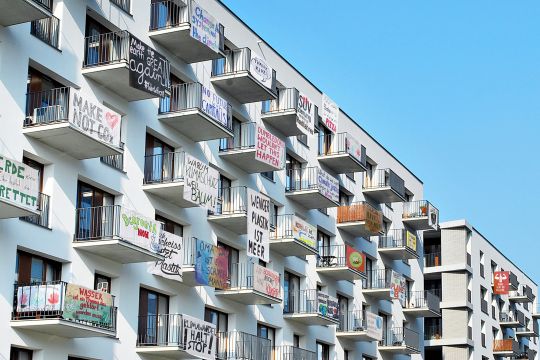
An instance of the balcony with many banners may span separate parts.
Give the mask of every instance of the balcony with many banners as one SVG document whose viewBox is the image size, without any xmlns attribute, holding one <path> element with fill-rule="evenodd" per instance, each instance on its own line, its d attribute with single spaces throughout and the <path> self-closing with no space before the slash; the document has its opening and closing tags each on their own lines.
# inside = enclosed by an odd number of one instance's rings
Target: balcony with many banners
<svg viewBox="0 0 540 360">
<path fill-rule="evenodd" d="M 319 209 L 339 206 L 339 180 L 318 167 L 306 167 L 308 168 L 286 169 L 286 185 L 285 194 L 287 198 L 293 200 L 307 209 Z"/>
<path fill-rule="evenodd" d="M 380 203 L 384 203 L 405 202 L 405 189 L 404 180 L 393 171 L 390 169 L 376 169 L 371 175 L 365 173 L 362 193 Z"/>
<path fill-rule="evenodd" d="M 316 270 L 319 274 L 327 276 L 336 280 L 341 280 L 352 281 L 366 278 L 365 263 L 365 255 L 360 251 L 358 251 L 348 245 L 332 245 L 328 246 L 319 246 L 319 254 L 317 258 Z"/>
<path fill-rule="evenodd" d="M 12 328 L 23 330 L 29 330 L 42 333 L 48 336 L 53 335 L 66 338 L 116 337 L 116 326 L 117 310 L 114 304 L 114 296 L 107 293 L 90 289 L 74 284 L 58 281 L 52 281 L 28 284 L 15 284 L 14 293 L 13 310 L 10 324 Z M 78 309 L 87 309 L 82 312 Z"/>
<path fill-rule="evenodd" d="M 340 230 L 355 236 L 364 237 L 368 239 L 371 236 L 382 234 L 383 217 L 382 212 L 376 209 L 368 203 L 364 201 L 359 201 L 349 205 L 339 206 L 337 209 L 337 220 L 336 227 Z"/>
<path fill-rule="evenodd" d="M 338 299 L 315 289 L 302 290 L 296 293 L 289 293 L 287 301 L 284 305 L 283 318 L 302 323 L 306 325 L 321 325 L 325 326 L 338 324 L 340 319 Z"/>
<path fill-rule="evenodd" d="M 219 332 L 217 335 L 217 349 L 216 360 L 276 360 L 278 359 L 272 359 L 272 351 L 271 340 L 247 333 L 238 331 L 230 331 L 228 332 Z"/>
<path fill-rule="evenodd" d="M 316 228 L 296 216 L 292 214 L 275 215 L 275 224 L 271 224 L 270 235 L 270 250 L 277 252 L 284 256 L 295 256 L 304 257 L 310 255 L 318 255 L 318 250 L 316 244 Z"/>
<path fill-rule="evenodd" d="M 419 258 L 417 246 L 417 236 L 412 232 L 405 229 L 390 229 L 387 234 L 378 236 L 378 248 L 379 254 L 385 256 L 390 259 L 396 260 L 415 259 Z"/>
<path fill-rule="evenodd" d="M 73 245 L 75 249 L 103 257 L 122 264 L 163 260 L 163 256 L 159 254 L 159 238 L 160 224 L 155 220 L 143 217 L 132 211 L 117 205 L 76 208 L 76 228 Z"/>
<path fill-rule="evenodd" d="M 366 150 L 365 146 L 359 144 L 357 140 L 350 134 L 346 133 L 339 133 L 337 134 L 319 134 L 319 139 L 318 160 L 320 164 L 325 166 L 338 174 L 345 174 L 349 173 L 362 172 L 366 171 Z"/>
<path fill-rule="evenodd" d="M 403 204 L 402 222 L 410 228 L 416 230 L 424 230 L 437 229 L 439 222 L 439 210 L 426 200 L 420 200 L 418 201 L 407 202 Z"/>
<path fill-rule="evenodd" d="M 498 339 L 493 341 L 493 355 L 501 357 L 514 358 L 519 355 L 520 351 L 520 347 L 518 342 L 513 339 Z"/>
<path fill-rule="evenodd" d="M 232 137 L 232 108 L 230 104 L 211 90 L 199 83 L 186 83 L 171 86 L 171 95 L 160 99 L 158 119 L 162 122 L 172 127 L 193 141 L 197 142 Z"/>
<path fill-rule="evenodd" d="M 0 0 L 0 25 L 5 27 L 13 25 L 25 23 L 41 19 L 44 19 L 52 16 L 52 10 L 53 0 Z"/>
<path fill-rule="evenodd" d="M 406 354 L 420 354 L 420 337 L 418 332 L 406 327 L 401 327 L 399 328 L 393 328 L 383 332 L 383 339 L 379 343 L 378 350 L 383 353 Z"/>
<path fill-rule="evenodd" d="M 301 348 L 289 345 L 283 345 L 281 346 L 274 346 L 272 351 L 273 355 L 273 360 L 317 360 L 317 355 L 315 352 L 311 351 Z"/>
<path fill-rule="evenodd" d="M 440 302 L 440 297 L 436 295 L 432 292 L 428 290 L 423 291 L 411 291 L 406 293 L 406 299 L 405 303 L 403 307 L 403 313 L 410 316 L 415 317 L 422 317 L 426 318 L 433 317 L 441 317 Z"/>
<path fill-rule="evenodd" d="M 341 313 L 340 316 L 340 320 L 339 324 L 336 329 L 336 337 L 341 340 L 350 340 L 355 342 L 360 341 L 366 341 L 368 342 L 378 340 L 369 334 L 368 335 L 367 327 L 366 314 L 366 310 L 355 310 L 345 313 L 347 314 Z"/>
<path fill-rule="evenodd" d="M 247 186 L 238 186 L 221 189 L 219 196 L 217 210 L 216 212 L 210 212 L 208 215 L 208 221 L 221 226 L 239 235 L 247 234 Z"/>
</svg>

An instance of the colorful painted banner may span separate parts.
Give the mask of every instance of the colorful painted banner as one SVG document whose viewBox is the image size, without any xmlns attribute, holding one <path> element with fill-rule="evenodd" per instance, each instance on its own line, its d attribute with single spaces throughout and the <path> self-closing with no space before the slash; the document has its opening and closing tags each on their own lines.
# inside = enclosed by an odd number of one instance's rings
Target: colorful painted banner
<svg viewBox="0 0 540 360">
<path fill-rule="evenodd" d="M 232 115 L 229 111 L 229 107 L 227 101 L 216 94 L 208 88 L 202 86 L 202 90 L 201 109 L 204 113 L 224 127 L 229 127 L 231 123 Z"/>
<path fill-rule="evenodd" d="M 439 218 L 439 214 L 438 209 L 437 209 L 430 204 L 428 206 L 428 225 L 432 228 L 436 230 L 438 229 Z"/>
<path fill-rule="evenodd" d="M 19 162 L 0 155 L 0 199 L 6 202 L 33 212 L 37 213 L 38 209 L 39 185 L 39 172 L 31 167 Z"/>
<path fill-rule="evenodd" d="M 365 222 L 366 228 L 372 233 L 376 233 L 374 234 L 380 233 L 382 229 L 382 225 L 383 221 L 381 212 L 366 204 L 364 205 L 365 213 Z"/>
<path fill-rule="evenodd" d="M 402 290 L 402 278 L 401 274 L 398 273 L 393 270 L 391 272 L 390 296 L 394 299 L 400 299 L 401 295 L 401 293 L 405 290 Z"/>
<path fill-rule="evenodd" d="M 196 239 L 195 279 L 198 284 L 209 286 L 219 289 L 227 289 L 229 286 L 228 280 L 229 272 L 229 262 L 228 258 L 229 254 L 228 250 L 203 241 L 199 239 Z"/>
<path fill-rule="evenodd" d="M 216 335 L 216 325 L 187 315 L 183 314 L 182 319 L 183 344 L 184 344 L 186 353 L 198 359 L 203 359 L 214 360 L 216 357 L 216 346 L 217 342 Z"/>
<path fill-rule="evenodd" d="M 64 291 L 64 283 L 60 283 L 56 284 L 45 284 L 41 285 L 19 286 L 17 289 L 17 312 L 31 312 L 58 311 L 62 309 L 62 303 Z"/>
<path fill-rule="evenodd" d="M 219 24 L 213 16 L 212 16 L 198 4 L 192 0 L 191 5 L 191 29 L 190 33 L 191 37 L 207 46 L 215 52 L 219 52 L 219 43 L 220 39 Z"/>
<path fill-rule="evenodd" d="M 120 221 L 119 228 L 120 226 L 119 236 L 123 239 L 144 249 L 157 253 L 160 251 L 159 242 L 159 234 L 161 230 L 160 223 L 156 220 L 144 216 L 135 211 L 122 207 L 120 215 Z"/>
<path fill-rule="evenodd" d="M 510 272 L 508 271 L 496 271 L 494 274 L 494 281 L 493 290 L 494 294 L 505 295 L 509 294 L 510 282 Z"/>
<path fill-rule="evenodd" d="M 113 298 L 111 294 L 90 289 L 80 286 L 72 284 L 67 284 L 64 303 L 63 318 L 68 319 L 109 326 L 113 325 L 113 319 L 114 305 Z"/>
<path fill-rule="evenodd" d="M 144 91 L 156 97 L 162 98 L 170 95 L 170 64 L 167 58 L 131 34 L 129 36 L 129 85 L 134 88 Z"/>
<path fill-rule="evenodd" d="M 280 274 L 268 268 L 261 266 L 257 264 L 254 264 L 254 287 L 253 285 L 254 290 L 262 293 L 268 296 L 275 298 L 280 298 Z"/>
<path fill-rule="evenodd" d="M 183 241 L 182 237 L 176 235 L 162 230 L 159 235 L 159 239 L 158 240 L 160 249 L 158 254 L 162 255 L 165 259 L 147 263 L 149 273 L 166 278 L 182 282 L 183 276 L 182 270 L 184 253 L 183 248 Z"/>
<path fill-rule="evenodd" d="M 310 100 L 308 96 L 300 92 L 299 94 L 297 108 L 297 124 L 303 133 L 307 135 L 314 135 L 315 113 L 315 107 L 314 103 Z"/>
<path fill-rule="evenodd" d="M 332 201 L 339 203 L 339 181 L 328 173 L 323 170 L 319 168 L 318 171 L 318 178 L 319 192 L 324 196 Z"/>
<path fill-rule="evenodd" d="M 269 228 L 270 212 L 270 200 L 267 196 L 249 188 L 248 187 L 247 192 L 247 255 L 251 257 L 255 257 L 269 263 L 269 240 L 270 232 Z"/>
<path fill-rule="evenodd" d="M 255 159 L 279 169 L 283 169 L 285 162 L 285 143 L 275 135 L 271 133 L 262 127 L 258 125 L 256 127 L 257 131 L 256 140 L 256 147 Z"/>
<path fill-rule="evenodd" d="M 318 313 L 323 316 L 331 318 L 338 321 L 340 320 L 339 315 L 339 306 L 338 299 L 327 294 L 319 291 L 317 294 Z"/>
<path fill-rule="evenodd" d="M 333 133 L 336 134 L 338 125 L 339 113 L 339 108 L 335 102 L 325 94 L 323 92 L 322 97 L 322 110 L 321 115 L 323 124 Z"/>
<path fill-rule="evenodd" d="M 293 216 L 293 221 L 292 225 L 293 229 L 293 238 L 298 241 L 312 248 L 316 249 L 316 240 L 317 228 L 297 216 Z"/>
<path fill-rule="evenodd" d="M 356 271 L 362 273 L 366 273 L 366 268 L 365 266 L 366 262 L 366 255 L 362 252 L 357 250 L 349 245 L 345 245 L 346 247 L 346 264 L 348 268 Z"/>
<path fill-rule="evenodd" d="M 382 340 L 383 336 L 383 321 L 382 317 L 368 311 L 366 311 L 367 336 L 378 341 Z"/>
<path fill-rule="evenodd" d="M 250 71 L 251 75 L 267 88 L 272 90 L 273 82 L 273 69 L 268 65 L 266 61 L 252 51 L 251 54 L 250 67 Z"/>
<path fill-rule="evenodd" d="M 345 140 L 346 142 L 346 150 L 348 154 L 354 158 L 360 163 L 365 165 L 364 160 L 362 154 L 362 147 L 360 144 L 352 135 L 347 133 Z"/>
<path fill-rule="evenodd" d="M 121 115 L 102 104 L 91 94 L 74 88 L 70 88 L 69 95 L 69 104 L 68 117 L 71 125 L 83 133 L 94 139 L 112 146 L 119 148 L 121 141 Z"/>
<path fill-rule="evenodd" d="M 416 235 L 415 235 L 411 232 L 407 230 L 405 230 L 406 234 L 406 246 L 416 252 L 417 248 L 417 240 Z"/>
<path fill-rule="evenodd" d="M 218 186 L 220 174 L 217 170 L 213 168 L 189 154 L 185 153 L 184 162 L 184 187 L 183 198 L 188 201 L 205 208 L 213 212 L 217 212 L 218 200 Z"/>
</svg>

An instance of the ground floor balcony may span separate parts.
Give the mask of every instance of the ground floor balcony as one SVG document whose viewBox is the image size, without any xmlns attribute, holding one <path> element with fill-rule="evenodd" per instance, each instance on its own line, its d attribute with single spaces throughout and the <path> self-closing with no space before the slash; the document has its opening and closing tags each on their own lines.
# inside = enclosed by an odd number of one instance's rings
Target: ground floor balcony
<svg viewBox="0 0 540 360">
<path fill-rule="evenodd" d="M 319 141 L 318 158 L 319 163 L 325 166 L 338 174 L 342 174 L 360 172 L 366 171 L 366 148 L 358 143 L 356 139 L 351 134 L 345 133 L 339 133 L 337 134 L 319 134 Z"/>
<path fill-rule="evenodd" d="M 517 357 L 520 352 L 520 347 L 518 342 L 512 339 L 497 339 L 499 340 L 494 340 L 493 345 L 493 355 L 501 357 Z"/>
<path fill-rule="evenodd" d="M 376 201 L 380 203 L 384 203 L 405 202 L 405 187 L 403 179 L 390 169 L 377 169 L 371 174 L 366 173 L 364 178 L 363 189 L 363 193 Z"/>
<path fill-rule="evenodd" d="M 372 206 L 364 201 L 360 201 L 347 206 L 339 206 L 337 209 L 337 221 L 336 226 L 337 228 L 354 236 L 368 238 L 371 236 L 382 234 L 383 215 L 381 211 L 377 210 Z"/>
<path fill-rule="evenodd" d="M 339 180 L 318 167 L 307 167 L 309 168 L 291 169 L 286 170 L 286 187 L 285 194 L 287 198 L 293 200 L 307 209 L 320 209 L 324 208 L 335 207 L 339 205 Z"/>
<path fill-rule="evenodd" d="M 304 123 L 299 116 L 299 112 L 303 112 L 305 116 L 312 112 L 314 120 L 318 118 L 318 111 L 316 106 L 311 103 L 302 102 L 300 99 L 300 94 L 298 90 L 293 88 L 282 89 L 278 88 L 277 93 L 277 98 L 274 100 L 267 100 L 262 103 L 261 119 L 266 123 L 279 131 L 287 137 L 301 135 L 308 131 L 307 126 L 313 133 L 313 124 Z"/>
<path fill-rule="evenodd" d="M 328 246 L 320 246 L 317 261 L 316 269 L 319 274 L 324 275 L 339 281 L 339 280 L 354 281 L 366 278 L 365 259 L 366 261 L 365 254 L 347 245 L 332 245 Z"/>
<path fill-rule="evenodd" d="M 52 6 L 53 0 L 0 0 L 0 25 L 5 27 L 13 25 L 25 23 L 46 18 L 52 16 Z"/>
<path fill-rule="evenodd" d="M 281 346 L 274 346 L 272 352 L 272 356 L 273 354 L 272 360 L 317 360 L 317 355 L 315 352 L 304 349 L 298 347 L 287 345 Z"/>
<path fill-rule="evenodd" d="M 427 230 L 432 229 L 437 230 L 439 222 L 439 210 L 426 200 L 407 202 L 403 204 L 402 222 L 410 228 L 416 230 Z"/>
<path fill-rule="evenodd" d="M 391 330 L 383 331 L 383 339 L 379 343 L 378 350 L 383 353 L 406 354 L 420 354 L 420 340 L 419 333 L 409 328 L 402 327 L 400 328 L 392 328 Z"/>
<path fill-rule="evenodd" d="M 369 335 L 367 329 L 366 312 L 362 310 L 356 310 L 354 311 L 350 311 L 345 314 L 341 313 L 340 316 L 340 320 L 339 324 L 336 329 L 336 336 L 338 339 L 355 341 L 373 341 L 377 340 L 377 339 Z"/>
<path fill-rule="evenodd" d="M 403 308 L 403 313 L 410 316 L 415 317 L 441 317 L 440 304 L 440 298 L 431 292 L 429 291 L 412 291 L 407 293 L 405 304 Z"/>
<path fill-rule="evenodd" d="M 14 306 L 10 324 L 12 328 L 19 330 L 27 330 L 68 338 L 109 337 L 116 337 L 116 316 L 117 310 L 114 305 L 114 297 L 107 293 L 100 292 L 77 285 L 60 281 L 34 283 L 30 285 L 16 284 L 14 294 Z M 96 299 L 100 304 L 96 305 Z M 80 312 L 79 309 L 87 309 Z"/>
<path fill-rule="evenodd" d="M 391 301 L 393 299 L 391 286 L 392 270 L 390 269 L 374 269 L 367 272 L 367 278 L 364 284 L 362 291 L 364 295 L 370 297 L 374 299 L 383 300 L 387 300 Z"/>
<path fill-rule="evenodd" d="M 275 223 L 270 232 L 270 250 L 274 251 L 284 256 L 295 256 L 304 257 L 308 255 L 317 255 L 318 251 L 316 241 L 316 236 L 317 228 L 292 214 L 278 215 L 275 218 Z"/>
<path fill-rule="evenodd" d="M 417 246 L 417 235 L 405 229 L 391 229 L 387 234 L 378 236 L 378 248 L 379 254 L 393 260 L 417 259 L 419 256 Z"/>
<path fill-rule="evenodd" d="M 335 298 L 315 289 L 302 290 L 297 293 L 289 293 L 284 308 L 283 319 L 293 320 L 308 325 L 335 325 L 339 323 L 340 318 L 338 302 L 337 298 Z"/>
<path fill-rule="evenodd" d="M 243 186 L 225 188 L 221 189 L 220 197 L 218 200 L 217 212 L 208 214 L 208 221 L 221 226 L 237 234 L 247 234 L 247 187 Z"/>
<path fill-rule="evenodd" d="M 235 331 L 230 331 L 228 332 L 219 332 L 217 335 L 217 343 L 216 360 L 272 360 L 272 351 L 271 340 L 243 332 Z M 289 360 L 288 358 L 282 360 Z"/>
</svg>

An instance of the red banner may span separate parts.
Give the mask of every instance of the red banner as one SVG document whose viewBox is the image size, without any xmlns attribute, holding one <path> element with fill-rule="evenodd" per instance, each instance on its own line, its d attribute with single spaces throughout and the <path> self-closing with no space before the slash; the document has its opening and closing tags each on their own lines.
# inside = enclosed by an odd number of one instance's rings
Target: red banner
<svg viewBox="0 0 540 360">
<path fill-rule="evenodd" d="M 498 271 L 494 273 L 494 281 L 493 290 L 494 294 L 505 295 L 509 293 L 509 282 L 510 272 L 508 271 Z"/>
<path fill-rule="evenodd" d="M 364 253 L 355 249 L 347 244 L 346 246 L 346 263 L 347 267 L 358 272 L 365 273 L 366 270 L 365 265 L 366 261 L 366 257 Z"/>
</svg>

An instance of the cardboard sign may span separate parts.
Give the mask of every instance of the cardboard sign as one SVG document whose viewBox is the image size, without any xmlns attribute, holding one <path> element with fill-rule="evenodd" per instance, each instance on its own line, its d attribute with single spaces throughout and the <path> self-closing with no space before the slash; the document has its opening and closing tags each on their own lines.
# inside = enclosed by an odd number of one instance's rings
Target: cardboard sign
<svg viewBox="0 0 540 360">
<path fill-rule="evenodd" d="M 0 155 L 0 199 L 6 202 L 33 212 L 37 213 L 38 209 L 39 185 L 39 174 L 38 170 L 19 162 Z"/>
<path fill-rule="evenodd" d="M 137 38 L 130 34 L 129 39 L 129 83 L 131 87 L 144 91 L 156 97 L 162 98 L 170 95 L 170 64 L 166 57 L 162 55 Z"/>
<path fill-rule="evenodd" d="M 382 217 L 382 213 L 379 211 L 366 204 L 365 206 L 364 204 L 365 214 L 365 220 L 366 228 L 372 233 L 380 233 L 382 229 L 382 224 L 383 222 Z"/>
<path fill-rule="evenodd" d="M 270 199 L 266 196 L 249 188 L 248 187 L 247 192 L 247 255 L 251 257 L 255 257 L 264 261 L 269 262 L 269 242 L 270 232 L 269 228 L 270 212 Z"/>
<path fill-rule="evenodd" d="M 202 86 L 201 110 L 207 115 L 211 118 L 216 121 L 225 128 L 229 128 L 231 123 L 232 115 L 229 111 L 229 107 L 227 101 L 216 94 L 208 88 Z"/>
<path fill-rule="evenodd" d="M 198 284 L 209 286 L 219 289 L 227 289 L 229 286 L 228 280 L 229 272 L 228 270 L 229 266 L 229 252 L 227 249 L 218 247 L 212 244 L 196 239 L 195 279 Z"/>
<path fill-rule="evenodd" d="M 494 281 L 493 290 L 494 294 L 505 295 L 509 294 L 510 280 L 510 272 L 508 271 L 496 271 L 494 274 Z"/>
<path fill-rule="evenodd" d="M 152 274 L 181 282 L 183 278 L 182 270 L 184 253 L 183 248 L 183 241 L 182 237 L 176 235 L 162 230 L 159 235 L 159 239 L 158 240 L 160 249 L 159 254 L 163 256 L 165 260 L 159 260 L 155 262 L 150 262 L 148 266 L 148 271 Z"/>
<path fill-rule="evenodd" d="M 347 267 L 351 269 L 361 273 L 366 273 L 366 268 L 365 266 L 366 262 L 366 257 L 364 253 L 346 244 L 346 263 Z"/>
<path fill-rule="evenodd" d="M 120 134 L 121 128 L 121 115 L 102 104 L 91 94 L 70 87 L 69 96 L 69 121 L 71 125 L 83 133 L 94 139 L 112 146 L 120 148 L 121 138 Z"/>
<path fill-rule="evenodd" d="M 314 135 L 315 113 L 315 106 L 313 102 L 304 94 L 300 92 L 299 94 L 297 108 L 297 124 L 300 129 L 304 134 L 309 135 Z"/>
<path fill-rule="evenodd" d="M 318 171 L 318 180 L 319 192 L 324 196 L 332 201 L 339 203 L 339 181 L 328 173 L 323 170 L 319 168 Z"/>
<path fill-rule="evenodd" d="M 264 59 L 257 55 L 253 52 L 251 52 L 250 68 L 250 72 L 253 77 L 258 80 L 261 84 L 267 88 L 272 90 L 273 80 L 273 69 L 268 65 Z"/>
<path fill-rule="evenodd" d="M 161 226 L 158 221 L 144 216 L 135 211 L 122 207 L 120 214 L 119 234 L 122 239 L 140 247 L 146 249 L 155 253 L 159 253 L 160 249 L 159 242 L 159 234 L 161 230 Z"/>
<path fill-rule="evenodd" d="M 110 326 L 113 325 L 113 298 L 111 294 L 90 289 L 80 286 L 72 284 L 67 284 L 64 305 L 63 318 Z"/>
<path fill-rule="evenodd" d="M 220 35 L 219 31 L 220 27 L 216 19 L 212 16 L 198 4 L 192 0 L 191 5 L 191 28 L 190 33 L 191 37 L 207 46 L 215 52 L 219 52 L 219 47 Z"/>
<path fill-rule="evenodd" d="M 312 248 L 316 248 L 316 240 L 317 228 L 308 223 L 302 219 L 294 215 L 292 224 L 293 228 L 293 238 L 298 241 Z"/>
<path fill-rule="evenodd" d="M 322 115 L 321 113 L 323 123 L 332 133 L 336 134 L 338 125 L 339 113 L 339 108 L 335 102 L 325 94 L 322 94 Z"/>
<path fill-rule="evenodd" d="M 366 314 L 367 336 L 378 341 L 381 341 L 383 337 L 383 321 L 382 317 L 375 314 L 371 312 L 366 312 Z"/>
<path fill-rule="evenodd" d="M 25 286 L 19 286 L 17 289 L 17 312 L 29 312 L 58 311 L 62 310 L 62 302 L 64 291 L 64 283 L 57 284 L 49 284 Z"/>
<path fill-rule="evenodd" d="M 211 323 L 183 314 L 182 319 L 183 345 L 184 344 L 186 352 L 195 358 L 213 360 L 216 358 L 216 345 L 217 341 L 216 336 L 216 326 Z"/>
<path fill-rule="evenodd" d="M 218 202 L 218 187 L 220 175 L 218 171 L 210 166 L 186 153 L 184 160 L 184 189 L 183 198 L 188 201 L 196 204 L 213 212 L 217 212 Z"/>
<path fill-rule="evenodd" d="M 257 131 L 256 140 L 256 148 L 255 159 L 264 163 L 280 169 L 284 168 L 285 158 L 285 143 L 275 135 L 271 133 L 262 127 L 258 125 L 256 127 Z"/>
<path fill-rule="evenodd" d="M 270 269 L 264 267 L 254 263 L 254 290 L 274 298 L 280 298 L 280 274 Z"/>
</svg>

